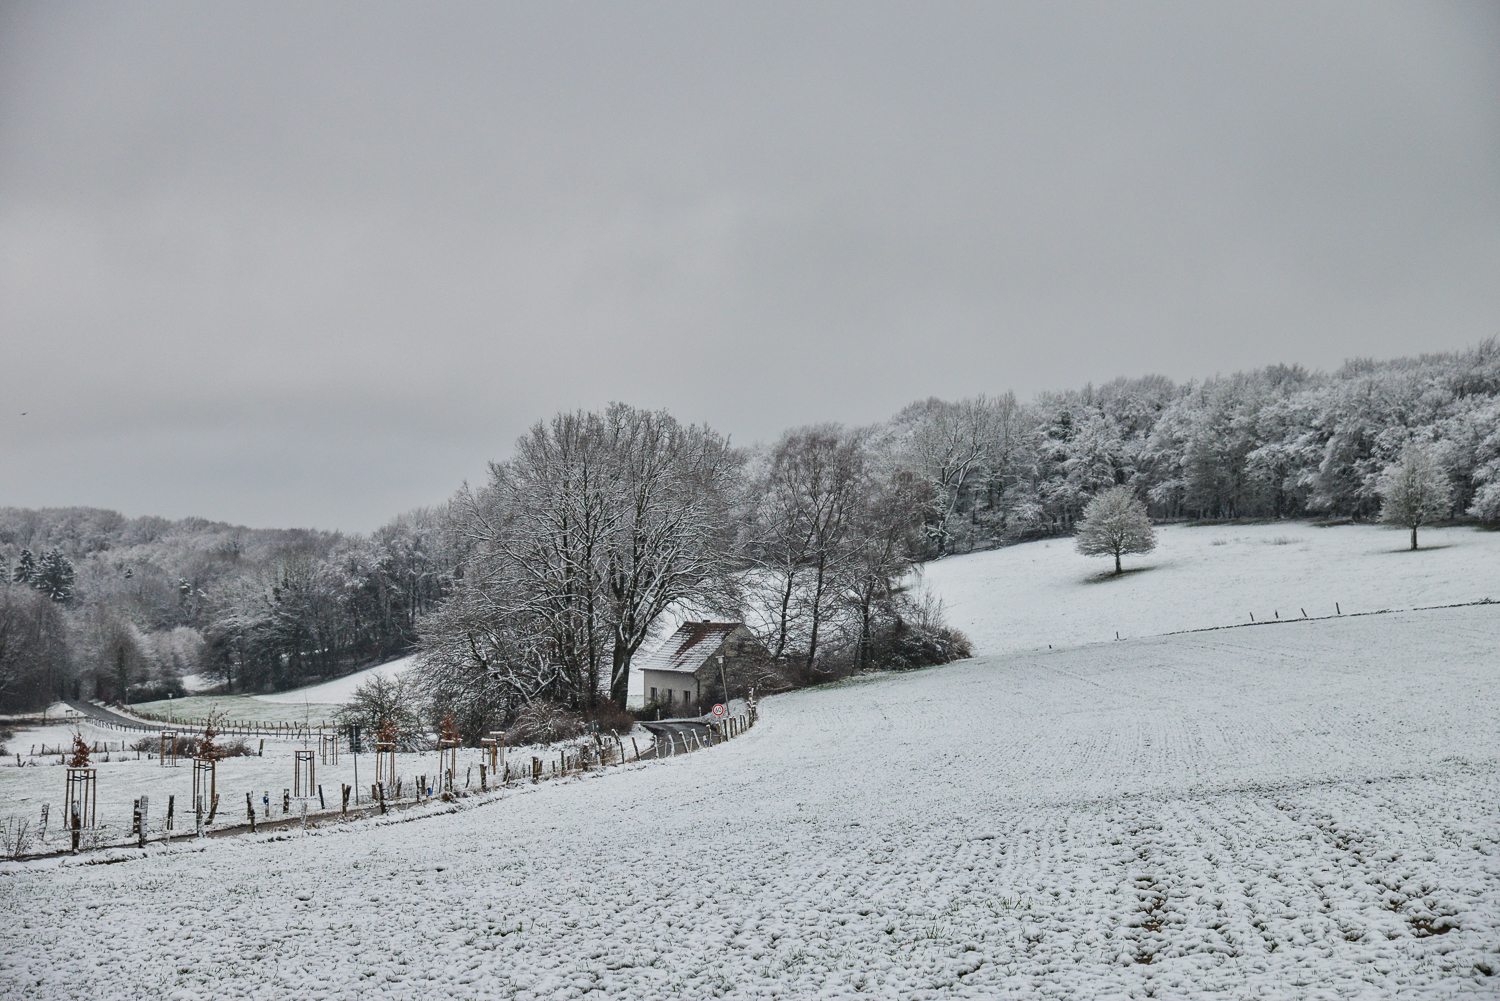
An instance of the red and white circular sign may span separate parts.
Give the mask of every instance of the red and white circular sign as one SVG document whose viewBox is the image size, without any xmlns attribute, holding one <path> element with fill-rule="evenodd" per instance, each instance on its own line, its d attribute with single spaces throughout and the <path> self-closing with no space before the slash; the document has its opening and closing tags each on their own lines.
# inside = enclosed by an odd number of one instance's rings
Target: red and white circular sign
<svg viewBox="0 0 1500 1001">
<path fill-rule="evenodd" d="M 723 717 L 726 713 L 726 709 L 724 705 L 720 704 L 714 704 L 712 711 L 713 715 L 717 717 Z"/>
</svg>

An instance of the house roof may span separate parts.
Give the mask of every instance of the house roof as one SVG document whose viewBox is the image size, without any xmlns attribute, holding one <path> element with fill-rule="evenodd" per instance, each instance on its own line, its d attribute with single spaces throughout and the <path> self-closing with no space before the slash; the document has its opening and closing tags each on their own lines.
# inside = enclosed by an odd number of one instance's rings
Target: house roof
<svg viewBox="0 0 1500 1001">
<path fill-rule="evenodd" d="M 688 622 L 683 624 L 656 649 L 651 654 L 635 663 L 639 670 L 666 671 L 694 673 L 720 649 L 726 639 L 744 625 L 739 622 Z"/>
</svg>

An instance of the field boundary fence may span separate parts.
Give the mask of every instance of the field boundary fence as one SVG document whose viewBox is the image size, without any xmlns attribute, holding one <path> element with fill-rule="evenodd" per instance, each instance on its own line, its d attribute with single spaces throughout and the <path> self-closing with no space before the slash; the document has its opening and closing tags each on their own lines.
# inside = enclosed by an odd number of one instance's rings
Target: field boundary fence
<svg viewBox="0 0 1500 1001">
<path fill-rule="evenodd" d="M 245 793 L 243 814 L 236 816 L 235 800 L 226 798 L 218 825 L 210 818 L 200 830 L 189 825 L 152 832 L 148 838 L 139 819 L 127 835 L 123 830 L 112 836 L 107 828 L 92 831 L 80 850 L 77 837 L 66 847 L 43 846 L 41 851 L 19 851 L 7 841 L 4 856 L 19 860 L 50 857 L 97 850 L 143 847 L 149 842 L 169 842 L 175 837 L 228 837 L 268 829 L 281 832 L 401 812 L 434 800 L 455 801 L 498 794 L 507 789 L 603 772 L 625 765 L 663 760 L 715 747 L 748 733 L 759 718 L 753 702 L 745 712 L 721 719 L 674 720 L 645 747 L 629 735 L 590 733 L 572 745 L 549 750 L 544 758 L 530 747 L 513 748 L 509 759 L 502 752 L 493 756 L 482 746 L 479 762 L 447 769 L 446 774 L 397 776 L 362 789 L 341 782 L 335 791 L 312 784 L 308 794 L 294 799 L 286 789 L 281 797 Z M 46 839 L 47 824 L 45 804 L 39 838 Z M 142 798 L 136 801 L 136 817 L 143 816 Z M 219 797 L 214 795 L 214 813 L 219 812 Z M 492 771 L 488 761 L 504 762 Z"/>
</svg>

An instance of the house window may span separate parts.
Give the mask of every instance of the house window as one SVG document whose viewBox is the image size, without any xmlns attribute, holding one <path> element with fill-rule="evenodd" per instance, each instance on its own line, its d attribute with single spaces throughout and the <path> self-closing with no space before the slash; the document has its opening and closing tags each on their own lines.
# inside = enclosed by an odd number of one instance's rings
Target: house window
<svg viewBox="0 0 1500 1001">
<path fill-rule="evenodd" d="M 673 700 L 673 690 L 667 688 L 666 693 L 666 704 L 671 707 Z"/>
<path fill-rule="evenodd" d="M 652 687 L 650 691 L 651 693 L 651 700 L 654 704 L 658 699 L 658 690 L 656 687 Z"/>
<path fill-rule="evenodd" d="M 684 702 L 686 703 L 691 702 L 691 692 L 687 690 L 684 690 Z"/>
</svg>

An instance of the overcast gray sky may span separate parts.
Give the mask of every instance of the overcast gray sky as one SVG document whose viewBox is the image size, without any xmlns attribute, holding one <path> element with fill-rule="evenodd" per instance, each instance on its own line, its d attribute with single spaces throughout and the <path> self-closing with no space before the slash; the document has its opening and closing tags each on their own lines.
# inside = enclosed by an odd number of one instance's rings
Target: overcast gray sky
<svg viewBox="0 0 1500 1001">
<path fill-rule="evenodd" d="M 367 531 L 403 509 L 442 501 L 539 417 L 617 399 L 709 423 L 745 444 L 808 421 L 877 421 L 917 398 L 1060 388 L 1157 371 L 1180 381 L 1283 361 L 1331 369 L 1347 358 L 1463 348 L 1500 331 L 1500 4 L 1345 4 L 317 4 L 3 4 L 0 29 L 0 506 L 95 505 L 144 514 Z"/>
</svg>

